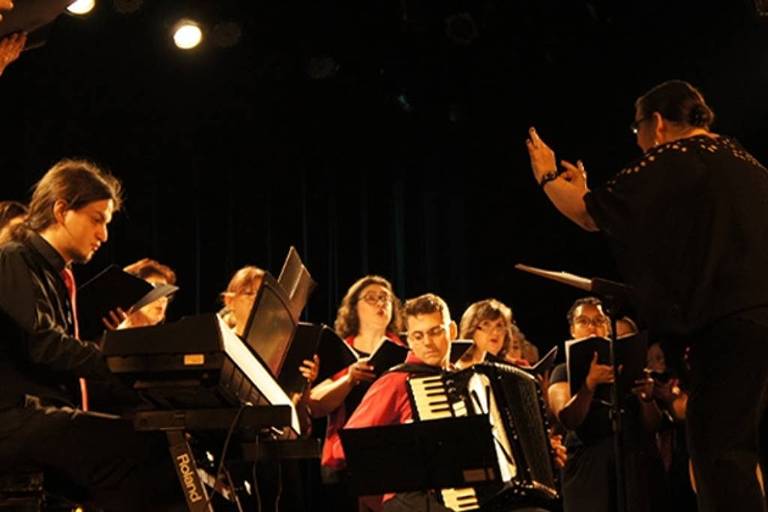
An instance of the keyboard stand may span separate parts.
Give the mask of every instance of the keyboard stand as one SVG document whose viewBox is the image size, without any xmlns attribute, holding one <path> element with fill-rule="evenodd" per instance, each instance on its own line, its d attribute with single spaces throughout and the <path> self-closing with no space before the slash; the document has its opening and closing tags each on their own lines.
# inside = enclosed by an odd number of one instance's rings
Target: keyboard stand
<svg viewBox="0 0 768 512">
<path fill-rule="evenodd" d="M 134 417 L 134 428 L 138 431 L 161 431 L 165 432 L 175 470 L 190 512 L 213 512 L 213 508 L 204 483 L 213 488 L 227 500 L 235 502 L 240 510 L 239 498 L 230 483 L 226 483 L 198 468 L 192 451 L 187 440 L 187 431 L 214 430 L 228 430 L 233 427 L 233 423 L 237 420 L 236 430 L 247 428 L 258 430 L 265 428 L 291 426 L 291 408 L 287 406 L 246 406 L 242 408 L 154 411 L 137 412 Z"/>
</svg>

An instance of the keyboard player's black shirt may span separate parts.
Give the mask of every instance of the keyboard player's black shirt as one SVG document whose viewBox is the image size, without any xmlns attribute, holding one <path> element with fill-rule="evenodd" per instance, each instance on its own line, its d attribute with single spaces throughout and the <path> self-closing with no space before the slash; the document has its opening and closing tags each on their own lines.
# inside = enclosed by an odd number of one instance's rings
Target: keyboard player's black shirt
<svg viewBox="0 0 768 512">
<path fill-rule="evenodd" d="M 56 250 L 35 232 L 25 242 L 11 242 L 0 246 L 0 408 L 21 405 L 26 394 L 38 396 L 49 402 L 78 405 L 79 401 L 77 377 L 102 379 L 108 376 L 109 372 L 99 349 L 94 343 L 80 341 L 73 336 L 73 325 L 67 290 L 60 274 L 66 264 Z"/>
</svg>

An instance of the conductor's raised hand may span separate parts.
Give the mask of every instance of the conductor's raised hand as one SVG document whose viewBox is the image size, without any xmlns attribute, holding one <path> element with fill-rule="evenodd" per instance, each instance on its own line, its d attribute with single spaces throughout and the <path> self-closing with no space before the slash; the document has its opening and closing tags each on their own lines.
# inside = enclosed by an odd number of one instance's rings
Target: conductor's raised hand
<svg viewBox="0 0 768 512">
<path fill-rule="evenodd" d="M 545 174 L 558 170 L 554 151 L 540 138 L 535 128 L 531 127 L 529 130 L 529 136 L 526 143 L 530 159 L 531 167 L 535 178 L 538 184 Z"/>
<path fill-rule="evenodd" d="M 587 190 L 587 174 L 583 162 L 579 160 L 575 165 L 568 161 L 564 160 L 560 162 L 563 169 L 562 175 L 564 179 L 573 185 L 585 191 Z"/>
</svg>

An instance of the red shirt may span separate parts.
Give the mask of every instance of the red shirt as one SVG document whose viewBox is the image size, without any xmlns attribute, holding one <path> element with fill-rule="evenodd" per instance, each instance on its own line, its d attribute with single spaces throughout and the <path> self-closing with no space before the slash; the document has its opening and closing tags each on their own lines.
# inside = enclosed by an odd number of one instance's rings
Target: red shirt
<svg viewBox="0 0 768 512">
<path fill-rule="evenodd" d="M 339 470 L 343 468 L 343 455 L 340 460 L 332 455 L 331 449 L 335 444 L 341 445 L 340 437 L 338 432 L 345 426 L 348 416 L 344 403 L 339 407 L 331 412 L 328 416 L 325 439 L 321 457 L 321 465 Z M 337 380 L 345 376 L 349 372 L 347 367 L 333 376 L 332 380 Z M 387 338 L 399 344 L 404 345 L 397 335 L 391 333 L 387 333 Z M 351 336 L 344 340 L 354 348 L 354 341 L 355 337 Z"/>
<path fill-rule="evenodd" d="M 385 374 L 375 381 L 363 398 L 360 404 L 344 426 L 345 429 L 392 425 L 405 423 L 412 420 L 413 414 L 408 394 L 406 382 L 409 376 L 408 372 L 391 372 Z M 324 453 L 327 448 L 329 455 L 329 464 L 333 467 L 343 467 L 345 458 L 342 444 L 337 432 L 335 439 L 324 447 Z M 425 364 L 412 353 L 408 353 L 405 363 L 410 364 Z M 383 495 L 382 502 L 389 501 L 395 494 L 391 493 Z"/>
</svg>

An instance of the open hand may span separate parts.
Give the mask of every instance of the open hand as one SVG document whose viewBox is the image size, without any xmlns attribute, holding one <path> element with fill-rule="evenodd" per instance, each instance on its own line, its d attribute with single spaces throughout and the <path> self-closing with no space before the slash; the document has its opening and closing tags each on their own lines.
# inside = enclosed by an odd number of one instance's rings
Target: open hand
<svg viewBox="0 0 768 512">
<path fill-rule="evenodd" d="M 558 170 L 554 151 L 540 138 L 535 128 L 531 127 L 529 130 L 529 137 L 526 141 L 526 145 L 528 150 L 532 170 L 537 183 L 540 183 L 543 176 L 550 172 Z"/>
</svg>

